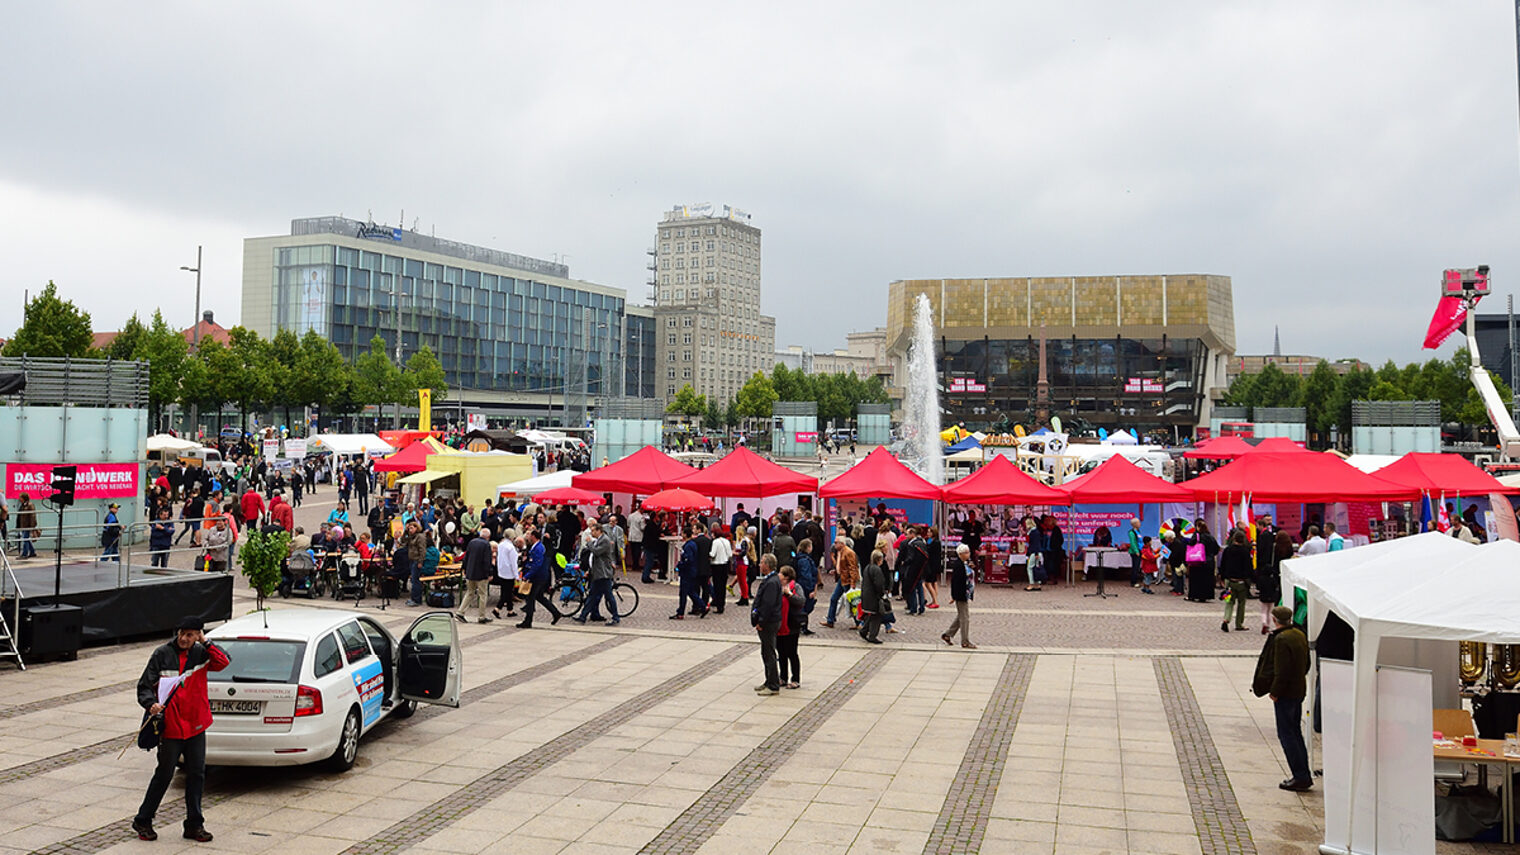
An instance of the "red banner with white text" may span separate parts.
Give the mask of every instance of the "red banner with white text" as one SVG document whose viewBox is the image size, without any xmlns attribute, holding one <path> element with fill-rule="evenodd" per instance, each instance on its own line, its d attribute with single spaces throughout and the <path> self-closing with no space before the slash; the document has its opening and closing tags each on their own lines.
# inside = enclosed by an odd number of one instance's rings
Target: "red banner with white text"
<svg viewBox="0 0 1520 855">
<path fill-rule="evenodd" d="M 138 495 L 140 465 L 135 463 L 77 463 L 76 488 L 76 499 L 81 500 L 130 498 Z M 5 497 L 13 499 L 26 492 L 32 500 L 46 499 L 53 494 L 50 484 L 53 464 L 10 463 L 5 466 Z"/>
</svg>

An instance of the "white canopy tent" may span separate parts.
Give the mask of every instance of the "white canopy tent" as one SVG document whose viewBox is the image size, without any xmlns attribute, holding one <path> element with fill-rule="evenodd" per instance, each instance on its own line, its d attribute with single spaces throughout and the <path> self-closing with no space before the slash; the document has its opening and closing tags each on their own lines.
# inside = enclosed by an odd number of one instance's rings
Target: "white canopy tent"
<svg viewBox="0 0 1520 855">
<path fill-rule="evenodd" d="M 318 451 L 327 451 L 339 456 L 348 456 L 361 454 L 390 453 L 396 449 L 388 443 L 373 433 L 357 434 L 329 434 L 318 434 L 310 439 L 308 448 Z"/>
<path fill-rule="evenodd" d="M 161 451 L 178 452 L 191 450 L 203 447 L 199 443 L 168 434 L 156 434 L 147 438 L 145 446 L 147 451 Z"/>
<path fill-rule="evenodd" d="M 1354 629 L 1354 678 L 1350 756 L 1356 758 L 1361 750 L 1358 734 L 1370 732 L 1378 718 L 1375 690 L 1376 669 L 1379 664 L 1408 664 L 1433 670 L 1436 706 L 1456 706 L 1442 695 L 1455 696 L 1456 676 L 1442 678 L 1441 670 L 1454 671 L 1457 661 L 1456 642 L 1468 640 L 1502 644 L 1520 644 L 1520 544 L 1507 540 L 1473 547 L 1441 533 L 1431 533 L 1333 554 L 1291 560 L 1282 564 L 1283 589 L 1289 596 L 1296 587 L 1305 590 L 1310 638 L 1316 637 L 1331 609 Z M 1343 815 L 1349 818 L 1345 836 L 1349 851 L 1369 851 L 1374 841 L 1352 839 L 1351 818 L 1355 816 L 1356 766 L 1339 772 L 1349 781 Z M 1404 644 L 1406 657 L 1416 661 L 1389 662 Z"/>
<path fill-rule="evenodd" d="M 498 495 L 507 494 L 530 497 L 549 490 L 572 487 L 571 480 L 577 473 L 573 470 L 566 469 L 502 485 L 497 488 Z"/>
</svg>

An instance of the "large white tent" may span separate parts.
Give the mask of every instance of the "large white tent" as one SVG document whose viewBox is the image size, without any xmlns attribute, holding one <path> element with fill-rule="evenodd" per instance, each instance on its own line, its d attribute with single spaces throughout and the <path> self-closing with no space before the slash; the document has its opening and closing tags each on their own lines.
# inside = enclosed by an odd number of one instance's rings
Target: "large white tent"
<svg viewBox="0 0 1520 855">
<path fill-rule="evenodd" d="M 497 489 L 498 495 L 509 494 L 519 496 L 530 497 L 552 489 L 558 489 L 572 487 L 571 480 L 573 476 L 577 474 L 574 470 L 567 469 L 553 472 L 507 484 L 500 485 Z"/>
<path fill-rule="evenodd" d="M 377 435 L 371 433 L 363 434 L 338 434 L 328 433 L 317 435 L 311 438 L 309 446 L 312 450 L 327 451 L 339 456 L 348 456 L 361 454 L 390 453 L 396 449 Z"/>
<path fill-rule="evenodd" d="M 175 452 L 186 451 L 203 447 L 199 443 L 171 435 L 162 433 L 149 436 L 146 441 L 146 451 L 164 451 Z"/>
<path fill-rule="evenodd" d="M 1359 734 L 1369 733 L 1379 717 L 1375 691 L 1376 670 L 1379 664 L 1406 664 L 1433 670 L 1435 706 L 1456 706 L 1442 696 L 1455 696 L 1456 675 L 1441 676 L 1442 670 L 1455 671 L 1458 642 L 1468 640 L 1502 644 L 1520 644 L 1520 543 L 1501 541 L 1473 547 L 1439 532 L 1422 535 L 1331 554 L 1287 561 L 1282 567 L 1283 589 L 1289 598 L 1297 587 L 1306 595 L 1309 636 L 1314 639 L 1332 610 L 1355 631 L 1350 757 L 1359 757 Z M 1338 771 L 1349 781 L 1343 817 L 1353 817 L 1357 770 L 1353 768 Z M 1352 840 L 1349 827 L 1344 836 L 1353 847 L 1366 842 Z M 1403 656 L 1389 655 L 1403 646 Z"/>
</svg>

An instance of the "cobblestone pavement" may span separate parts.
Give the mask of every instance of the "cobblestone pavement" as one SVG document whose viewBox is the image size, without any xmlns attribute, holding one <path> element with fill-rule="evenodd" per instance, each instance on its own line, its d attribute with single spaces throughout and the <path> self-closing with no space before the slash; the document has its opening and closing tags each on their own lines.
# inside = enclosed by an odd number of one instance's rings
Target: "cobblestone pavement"
<svg viewBox="0 0 1520 855">
<path fill-rule="evenodd" d="M 156 844 L 139 843 L 126 827 L 152 771 L 152 755 L 119 747 L 141 717 L 130 689 L 154 640 L 97 648 L 75 662 L 41 663 L 23 673 L 0 665 L 0 854 L 226 851 L 310 855 L 403 850 L 421 853 L 629 853 L 670 850 L 709 855 L 930 852 L 1039 853 L 1314 853 L 1322 831 L 1321 795 L 1277 790 L 1285 773 L 1269 706 L 1248 688 L 1260 634 L 1218 632 L 1218 608 L 1120 590 L 1118 599 L 1086 599 L 1064 586 L 1036 594 L 979 585 L 973 613 L 980 651 L 946 647 L 937 638 L 951 619 L 945 608 L 900 621 L 907 631 L 871 648 L 841 629 L 802 639 L 803 686 L 771 698 L 753 693 L 761 668 L 742 608 L 703 620 L 665 621 L 671 590 L 647 585 L 641 611 L 621 627 L 461 625 L 467 655 L 462 708 L 429 707 L 367 734 L 354 769 L 340 775 L 313 768 L 211 769 L 205 807 L 216 842 L 202 847 L 168 832 Z M 171 833 L 182 816 L 182 790 L 173 789 L 157 821 Z M 418 610 L 373 611 L 363 608 L 399 632 Z M 275 602 L 274 607 L 354 608 L 329 601 Z M 233 612 L 250 609 L 254 600 L 239 581 Z M 1441 854 L 1500 850 L 1442 842 Z M 326 514 L 309 502 L 302 514 Z"/>
</svg>

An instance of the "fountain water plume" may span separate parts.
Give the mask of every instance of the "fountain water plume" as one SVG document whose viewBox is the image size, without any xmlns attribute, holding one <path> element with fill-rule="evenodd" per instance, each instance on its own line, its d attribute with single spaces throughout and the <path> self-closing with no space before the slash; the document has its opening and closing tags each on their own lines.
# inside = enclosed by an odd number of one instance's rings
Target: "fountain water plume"
<svg viewBox="0 0 1520 855">
<path fill-rule="evenodd" d="M 904 461 L 935 486 L 943 483 L 943 457 L 941 448 L 937 361 L 935 353 L 933 311 L 928 295 L 919 294 L 916 301 L 912 338 L 908 355 L 907 388 L 904 400 L 904 432 L 909 460 Z"/>
</svg>

